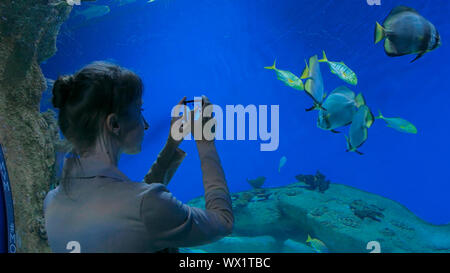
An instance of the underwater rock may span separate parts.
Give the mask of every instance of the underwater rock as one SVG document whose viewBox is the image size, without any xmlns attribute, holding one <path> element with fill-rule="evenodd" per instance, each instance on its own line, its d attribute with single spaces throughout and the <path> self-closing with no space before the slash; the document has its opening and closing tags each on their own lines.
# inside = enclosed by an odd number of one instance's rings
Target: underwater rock
<svg viewBox="0 0 450 273">
<path fill-rule="evenodd" d="M 287 239 L 283 244 L 283 248 L 282 252 L 285 253 L 316 253 L 316 251 L 312 248 L 305 244 L 291 239 Z"/>
<path fill-rule="evenodd" d="M 266 252 L 296 252 L 295 247 L 288 248 L 285 244 L 291 244 L 297 246 L 297 251 L 301 252 L 308 249 L 294 243 L 302 244 L 306 241 L 308 234 L 324 243 L 331 252 L 370 252 L 369 242 L 375 241 L 380 244 L 381 252 L 389 253 L 400 252 L 450 252 L 450 225 L 433 225 L 425 222 L 416 216 L 405 207 L 395 201 L 345 185 L 330 183 L 328 189 L 323 193 L 305 188 L 303 182 L 298 182 L 281 187 L 273 188 L 264 188 L 263 194 L 270 197 L 256 202 L 248 201 L 245 206 L 233 207 L 235 222 L 232 238 L 243 237 L 272 236 L 277 242 Z M 232 249 L 246 248 L 249 252 L 258 252 L 257 248 L 253 249 L 236 240 L 227 243 L 235 243 L 241 246 L 226 246 Z M 188 205 L 204 208 L 204 198 L 200 197 L 189 201 Z M 254 198 L 257 194 L 257 190 L 236 193 L 232 196 L 245 196 Z M 216 244 L 207 245 L 208 251 L 214 252 Z M 229 252 L 222 243 L 219 249 Z M 207 250 L 201 245 L 200 249 Z"/>
<path fill-rule="evenodd" d="M 213 243 L 197 247 L 189 248 L 191 252 L 192 251 L 197 252 L 201 252 L 216 253 L 214 252 L 223 253 L 244 253 L 248 252 L 263 253 L 273 252 L 278 247 L 277 242 L 273 237 L 269 236 L 263 236 L 247 237 L 241 236 L 237 237 L 233 236 L 229 236 L 221 239 Z M 183 251 L 187 251 L 184 248 Z"/>
<path fill-rule="evenodd" d="M 46 239 L 43 217 L 43 197 L 41 192 L 47 192 L 55 176 L 55 150 L 54 143 L 59 140 L 59 136 L 56 122 L 50 113 L 39 113 L 39 105 L 42 93 L 46 88 L 46 83 L 39 64 L 56 53 L 56 39 L 60 26 L 67 18 L 71 10 L 70 5 L 50 5 L 48 1 L 20 0 L 22 1 L 0 1 L 0 13 L 2 17 L 0 23 L 0 142 L 5 149 L 6 164 L 9 172 L 14 203 L 16 234 L 21 241 L 17 252 L 50 252 Z"/>
<path fill-rule="evenodd" d="M 329 187 L 330 182 L 329 180 L 325 180 L 325 176 L 319 171 L 317 171 L 315 175 L 297 175 L 295 178 L 299 181 L 304 183 L 308 185 L 307 189 L 310 190 L 317 190 L 322 193 L 326 191 Z"/>
<path fill-rule="evenodd" d="M 379 219 L 384 217 L 384 215 L 380 212 L 384 210 L 383 209 L 376 207 L 378 206 L 368 204 L 362 200 L 354 200 L 350 205 L 350 207 L 354 214 L 360 218 L 360 219 L 364 219 L 366 217 L 370 218 L 376 221 L 382 221 Z"/>
<path fill-rule="evenodd" d="M 247 206 L 250 200 L 253 198 L 254 194 L 255 193 L 248 192 L 244 192 L 240 194 L 232 194 L 231 197 L 232 201 L 232 205 L 233 209 L 236 208 L 241 208 Z"/>
</svg>

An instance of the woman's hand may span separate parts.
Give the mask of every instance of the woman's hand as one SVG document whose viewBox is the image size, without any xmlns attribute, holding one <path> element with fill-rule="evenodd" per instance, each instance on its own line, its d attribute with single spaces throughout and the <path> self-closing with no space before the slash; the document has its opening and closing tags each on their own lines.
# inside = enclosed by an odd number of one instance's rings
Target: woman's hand
<svg viewBox="0 0 450 273">
<path fill-rule="evenodd" d="M 208 98 L 204 95 L 202 95 L 202 108 L 201 106 L 202 111 L 200 114 L 202 118 L 201 121 L 201 125 L 202 135 L 201 133 L 202 138 L 201 140 L 197 140 L 196 139 L 197 143 L 206 142 L 210 142 L 214 141 L 215 137 L 215 127 L 216 123 L 217 123 L 214 118 L 213 116 L 212 118 L 213 105 Z M 205 135 L 205 125 L 208 126 L 207 130 L 206 131 L 207 135 Z M 213 124 L 215 125 L 213 126 L 209 126 L 213 123 L 210 121 L 214 119 Z M 194 122 L 198 122 L 201 120 L 199 119 Z"/>
<path fill-rule="evenodd" d="M 202 95 L 202 102 L 201 111 L 198 106 L 197 106 L 187 114 L 187 108 L 185 104 L 186 97 L 183 97 L 181 101 L 176 105 L 179 107 L 185 107 L 184 111 L 182 116 L 176 116 L 171 118 L 171 122 L 169 138 L 170 142 L 175 144 L 177 146 L 182 142 L 185 136 L 192 132 L 195 138 L 194 128 L 201 130 L 201 139 L 196 139 L 197 143 L 206 141 L 207 142 L 213 141 L 215 136 L 215 128 L 207 130 L 208 135 L 204 136 L 204 126 L 208 123 L 207 127 L 211 125 L 210 119 L 214 119 L 212 116 L 213 105 L 205 95 Z M 197 113 L 202 117 L 196 120 L 194 119 Z M 179 114 L 179 108 L 174 110 Z M 179 131 L 177 132 L 174 126 L 178 127 Z"/>
<path fill-rule="evenodd" d="M 171 118 L 171 122 L 169 135 L 168 140 L 169 141 L 177 146 L 183 141 L 184 137 L 190 133 L 191 131 L 191 124 L 193 124 L 195 115 L 198 110 L 198 108 L 191 110 L 189 114 L 186 113 L 186 109 L 187 109 L 185 105 L 186 96 L 182 98 L 182 100 L 176 105 L 179 107 L 183 107 L 184 104 L 185 110 L 182 116 L 175 116 Z M 177 139 L 180 137 L 178 135 L 175 139 L 173 134 L 172 129 L 174 125 L 179 126 L 179 134 L 181 134 L 181 139 Z M 189 116 L 191 121 L 187 123 L 187 116 Z M 179 113 L 178 107 L 177 109 L 177 113 Z M 181 124 L 177 124 L 180 122 L 181 122 Z M 179 122 L 177 123 L 178 120 Z"/>
</svg>

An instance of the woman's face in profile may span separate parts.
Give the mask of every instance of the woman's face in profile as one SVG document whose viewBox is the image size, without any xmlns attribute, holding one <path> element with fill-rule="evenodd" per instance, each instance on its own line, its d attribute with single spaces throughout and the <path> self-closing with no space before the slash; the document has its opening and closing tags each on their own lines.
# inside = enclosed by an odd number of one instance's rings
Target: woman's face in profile
<svg viewBox="0 0 450 273">
<path fill-rule="evenodd" d="M 122 144 L 122 148 L 124 153 L 129 154 L 136 154 L 140 152 L 144 136 L 144 131 L 148 129 L 149 126 L 142 114 L 142 99 L 140 98 L 135 103 L 131 104 L 128 110 L 129 117 L 123 125 L 124 131 L 124 138 Z"/>
</svg>

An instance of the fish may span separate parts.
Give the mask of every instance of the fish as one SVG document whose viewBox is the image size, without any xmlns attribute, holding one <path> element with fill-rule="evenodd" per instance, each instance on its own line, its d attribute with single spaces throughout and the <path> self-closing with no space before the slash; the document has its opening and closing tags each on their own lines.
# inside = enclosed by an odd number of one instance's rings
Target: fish
<svg viewBox="0 0 450 273">
<path fill-rule="evenodd" d="M 317 61 L 320 63 L 328 63 L 329 66 L 332 73 L 336 75 L 341 79 L 347 83 L 353 85 L 357 85 L 358 81 L 356 74 L 356 73 L 351 70 L 348 66 L 343 63 L 345 62 L 333 62 L 328 60 L 324 50 L 323 53 L 323 58 Z"/>
<path fill-rule="evenodd" d="M 394 57 L 412 54 L 418 54 L 411 62 L 411 63 L 419 59 L 426 53 L 436 49 L 441 46 L 441 39 L 438 31 L 434 25 L 412 8 L 404 6 L 396 6 L 390 13 L 381 26 L 377 21 L 376 23 L 374 37 L 375 35 L 375 44 L 385 39 L 384 46 L 385 52 L 389 57 Z"/>
<path fill-rule="evenodd" d="M 248 179 L 246 179 L 249 184 L 254 188 L 261 188 L 264 183 L 265 183 L 266 177 L 262 176 L 259 177 L 255 179 L 251 179 L 251 180 L 247 178 Z"/>
<path fill-rule="evenodd" d="M 55 2 L 51 0 L 49 2 L 50 7 L 51 6 L 68 5 L 72 6 L 77 5 L 81 5 L 81 2 L 94 2 L 97 0 L 60 0 Z"/>
<path fill-rule="evenodd" d="M 136 0 L 119 0 L 118 7 L 127 5 L 132 4 L 136 2 Z M 151 3 L 157 0 L 148 0 L 147 3 Z"/>
<path fill-rule="evenodd" d="M 134 3 L 135 2 L 137 1 L 135 0 L 119 0 L 118 3 L 119 1 L 118 5 L 119 7 L 122 6 Z"/>
<path fill-rule="evenodd" d="M 320 240 L 315 238 L 311 238 L 311 237 L 308 233 L 308 236 L 306 242 L 309 245 L 318 253 L 327 253 L 329 252 L 328 248 L 325 244 L 325 243 Z"/>
<path fill-rule="evenodd" d="M 358 107 L 357 108 L 356 96 L 354 92 L 345 86 L 340 86 L 331 92 L 325 100 L 322 105 L 326 110 L 319 110 L 319 117 L 317 121 L 317 126 L 322 129 L 331 131 L 337 134 L 336 128 L 342 127 L 351 124 L 354 115 L 357 111 Z"/>
<path fill-rule="evenodd" d="M 88 21 L 95 18 L 101 17 L 109 13 L 111 11 L 110 10 L 109 6 L 103 5 L 93 5 L 89 7 L 80 11 L 76 10 L 74 12 L 74 16 L 79 16 L 83 17 L 85 21 Z"/>
<path fill-rule="evenodd" d="M 374 117 L 370 110 L 368 106 L 364 104 L 359 107 L 357 112 L 354 115 L 350 126 L 349 133 L 349 137 L 345 136 L 347 143 L 347 152 L 355 152 L 363 156 L 363 153 L 358 150 L 366 141 L 368 137 L 368 130 L 372 125 L 374 121 Z"/>
<path fill-rule="evenodd" d="M 305 60 L 306 66 L 302 74 L 301 79 L 306 79 L 306 82 L 304 86 L 305 91 L 313 100 L 314 105 L 305 111 L 311 111 L 315 109 L 327 110 L 322 107 L 322 102 L 324 98 L 324 87 L 322 75 L 320 69 L 320 65 L 318 61 L 318 57 L 319 56 L 315 55 L 309 58 L 309 67 Z"/>
<path fill-rule="evenodd" d="M 287 161 L 287 157 L 285 156 L 281 157 L 279 164 L 278 171 L 279 173 L 281 169 L 284 165 L 285 165 Z"/>
<path fill-rule="evenodd" d="M 279 80 L 286 84 L 286 85 L 291 87 L 297 90 L 302 91 L 304 90 L 304 85 L 302 80 L 290 71 L 281 70 L 276 68 L 276 59 L 271 67 L 264 67 L 265 69 L 274 70 L 276 73 L 278 81 Z"/>
<path fill-rule="evenodd" d="M 387 126 L 396 130 L 403 133 L 416 134 L 417 134 L 418 131 L 416 127 L 410 122 L 404 119 L 400 118 L 387 118 L 382 115 L 381 111 L 379 111 L 379 115 L 374 119 L 382 119 L 386 122 Z"/>
</svg>

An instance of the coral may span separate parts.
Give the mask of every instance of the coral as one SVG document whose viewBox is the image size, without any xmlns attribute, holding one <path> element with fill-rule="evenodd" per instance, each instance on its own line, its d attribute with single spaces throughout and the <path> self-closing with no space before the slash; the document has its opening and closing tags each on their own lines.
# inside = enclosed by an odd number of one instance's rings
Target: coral
<svg viewBox="0 0 450 273">
<path fill-rule="evenodd" d="M 258 190 L 260 191 L 257 191 L 254 197 L 250 200 L 251 202 L 264 201 L 269 199 L 272 194 L 271 192 L 267 192 L 263 190 Z"/>
<path fill-rule="evenodd" d="M 354 200 L 349 206 L 350 206 L 350 208 L 356 216 L 360 218 L 360 219 L 369 218 L 376 221 L 380 221 L 382 220 L 378 218 L 383 218 L 384 216 L 382 213 L 383 209 L 380 208 L 374 205 L 370 205 L 365 202 L 362 200 Z"/>
<path fill-rule="evenodd" d="M 326 180 L 324 175 L 318 171 L 317 171 L 315 175 L 297 175 L 295 178 L 299 181 L 304 183 L 308 185 L 309 186 L 305 189 L 312 190 L 316 190 L 316 188 L 319 192 L 323 193 L 329 188 L 330 182 L 329 180 Z"/>
<path fill-rule="evenodd" d="M 232 197 L 232 202 L 233 208 L 237 209 L 242 208 L 247 206 L 250 201 L 254 196 L 254 194 L 250 192 L 244 192 L 240 194 L 233 194 Z"/>
</svg>

